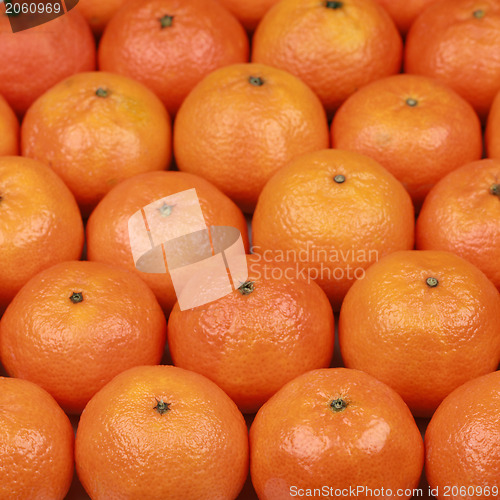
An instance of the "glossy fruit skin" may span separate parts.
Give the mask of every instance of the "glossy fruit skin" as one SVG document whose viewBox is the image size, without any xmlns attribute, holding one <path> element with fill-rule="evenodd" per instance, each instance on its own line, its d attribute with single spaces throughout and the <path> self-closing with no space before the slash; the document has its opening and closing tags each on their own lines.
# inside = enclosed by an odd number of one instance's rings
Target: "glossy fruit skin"
<svg viewBox="0 0 500 500">
<path fill-rule="evenodd" d="M 487 155 L 488 158 L 493 158 L 500 159 L 500 90 L 494 99 L 489 112 L 484 138 Z"/>
<path fill-rule="evenodd" d="M 250 290 L 238 289 L 218 300 L 204 306 L 182 311 L 177 303 L 170 315 L 168 325 L 168 342 L 174 365 L 200 373 L 213 381 L 227 393 L 244 413 L 255 413 L 263 403 L 287 382 L 306 371 L 329 366 L 334 350 L 334 322 L 333 313 L 327 297 L 316 283 L 286 278 L 286 271 L 279 268 L 275 272 L 263 268 L 258 261 L 248 260 Z"/>
<path fill-rule="evenodd" d="M 254 252 L 273 254 L 281 258 L 292 255 L 299 267 L 308 269 L 309 274 L 324 290 L 332 303 L 334 310 L 338 310 L 347 291 L 355 280 L 363 276 L 366 268 L 381 257 L 394 251 L 412 249 L 414 241 L 414 210 L 409 195 L 400 183 L 385 169 L 371 158 L 352 152 L 337 150 L 323 150 L 301 156 L 278 171 L 266 185 L 259 199 L 252 223 Z M 334 180 L 337 175 L 344 176 L 345 181 L 338 183 Z"/>
<path fill-rule="evenodd" d="M 82 414 L 77 432 L 75 455 L 78 475 L 87 492 L 95 500 L 114 498 L 146 498 L 163 498 L 192 500 L 236 498 L 246 479 L 248 466 L 248 441 L 247 428 L 243 417 L 229 397 L 212 382 L 199 374 L 176 367 L 164 366 L 146 366 L 133 368 L 117 376 L 90 401 Z M 155 409 L 159 401 L 167 403 L 169 408 L 163 415 Z"/>
<path fill-rule="evenodd" d="M 165 312 L 169 313 L 177 300 L 171 279 L 169 274 L 144 273 L 136 269 L 131 250 L 128 228 L 128 220 L 136 212 L 145 206 L 161 198 L 190 189 L 195 188 L 207 225 L 236 227 L 241 233 L 245 249 L 248 250 L 248 231 L 244 216 L 235 204 L 220 191 L 206 180 L 191 174 L 180 172 L 150 172 L 124 181 L 108 193 L 93 212 L 88 221 L 87 230 L 88 259 L 115 265 L 138 274 L 152 289 Z"/>
<path fill-rule="evenodd" d="M 27 112 L 22 125 L 22 155 L 47 163 L 63 179 L 75 196 L 84 216 L 88 216 L 97 204 L 111 188 L 126 178 L 150 171 L 168 169 L 171 159 L 171 124 L 169 116 L 161 102 L 149 89 L 129 78 L 105 72 L 88 72 L 72 76 L 52 88 L 37 100 Z M 104 91 L 106 95 L 98 95 Z"/>
<path fill-rule="evenodd" d="M 0 33 L 2 40 L 2 63 L 0 67 L 0 93 L 4 96 L 18 116 L 22 116 L 33 102 L 48 89 L 70 75 L 84 71 L 93 71 L 96 66 L 96 50 L 95 43 L 91 30 L 82 15 L 74 10 L 49 22 L 19 33 L 13 33 L 6 15 L 0 15 Z"/>
<path fill-rule="evenodd" d="M 416 19 L 407 36 L 405 48 L 405 72 L 424 75 L 435 78 L 448 85 L 473 105 L 481 119 L 485 120 L 493 99 L 500 88 L 500 5 L 497 0 L 447 0 L 433 3 Z"/>
<path fill-rule="evenodd" d="M 411 26 L 420 13 L 428 6 L 435 2 L 437 0 L 405 0 L 404 2 L 391 0 L 376 0 L 377 3 L 384 7 L 391 17 L 402 35 L 406 35 Z"/>
<path fill-rule="evenodd" d="M 133 366 L 160 363 L 163 354 L 166 338 L 166 321 L 161 309 L 150 289 L 134 274 L 100 263 L 80 261 L 60 263 L 38 274 L 25 285 L 10 304 L 0 322 L 0 358 L 9 375 L 33 381 L 49 392 L 67 413 L 80 413 L 93 395 L 116 375 Z M 76 293 L 81 294 L 82 300 L 78 303 L 70 298 Z"/>
<path fill-rule="evenodd" d="M 0 500 L 25 500 L 40 499 L 63 500 L 70 487 L 73 475 L 74 463 L 73 459 L 74 435 L 72 427 L 68 418 L 50 395 L 40 387 L 31 382 L 15 378 L 0 377 L 0 427 L 2 431 L 0 438 Z"/>
<path fill-rule="evenodd" d="M 498 264 L 500 257 L 500 195 L 492 194 L 492 187 L 500 183 L 500 160 L 484 159 L 469 163 L 450 173 L 435 186 L 426 199 L 416 224 L 416 245 L 419 250 L 442 250 L 454 253 L 474 264 L 486 275 L 500 291 L 500 271 Z"/>
<path fill-rule="evenodd" d="M 316 92 L 330 117 L 343 101 L 359 88 L 374 80 L 399 72 L 402 58 L 402 40 L 396 28 L 386 11 L 372 0 L 343 0 L 339 8 L 327 8 L 326 3 L 315 0 L 285 0 L 272 7 L 264 17 L 258 27 L 253 38 L 252 53 L 252 61 L 278 67 L 299 77 Z"/>
<path fill-rule="evenodd" d="M 18 155 L 19 149 L 19 131 L 20 127 L 19 122 L 15 114 L 3 96 L 0 95 L 0 156 Z"/>
<path fill-rule="evenodd" d="M 26 158 L 10 156 L 0 157 L 0 243 L 0 314 L 23 285 L 35 274 L 59 262 L 80 258 L 84 241 L 83 223 L 75 199 L 63 182 L 52 170 L 39 162 Z"/>
<path fill-rule="evenodd" d="M 500 475 L 500 435 L 498 423 L 498 410 L 500 406 L 500 370 L 469 381 L 453 391 L 440 405 L 433 416 L 426 430 L 425 439 L 426 458 L 425 463 L 427 479 L 432 488 L 438 488 L 438 499 L 444 499 L 445 485 L 456 485 L 459 494 L 452 497 L 457 499 L 482 498 L 498 498 L 498 479 Z M 467 488 L 472 486 L 477 487 L 473 495 L 467 494 Z M 487 492 L 487 488 L 497 488 L 497 494 Z M 466 493 L 460 491 L 461 486 Z"/>
<path fill-rule="evenodd" d="M 174 151 L 179 170 L 200 175 L 213 183 L 239 205 L 244 212 L 251 213 L 255 208 L 259 194 L 267 181 L 277 170 L 299 155 L 329 147 L 328 126 L 325 112 L 317 96 L 300 80 L 287 72 L 264 65 L 249 63 L 222 68 L 207 76 L 186 98 L 177 115 L 174 127 Z"/>
<path fill-rule="evenodd" d="M 448 87 L 432 79 L 416 75 L 400 74 L 375 81 L 359 90 L 344 102 L 334 117 L 331 129 L 333 147 L 359 152 L 375 159 L 391 172 L 408 190 L 417 209 L 421 207 L 425 197 L 433 185 L 448 173 L 469 161 L 480 160 L 482 153 L 482 134 L 480 121 L 471 105 Z"/>
<path fill-rule="evenodd" d="M 399 488 L 415 488 L 418 484 L 423 464 L 424 452 L 422 438 L 409 410 L 402 400 L 392 389 L 364 372 L 340 368 L 310 371 L 288 383 L 259 410 L 250 430 L 251 478 L 260 500 L 269 500 L 290 498 L 291 485 L 303 489 L 321 488 L 326 485 L 341 490 L 362 485 L 372 489 L 389 488 L 394 492 Z M 343 410 L 335 412 L 330 405 L 336 398 L 341 398 L 348 404 Z M 361 493 L 358 498 L 370 498 Z"/>
<path fill-rule="evenodd" d="M 347 294 L 340 313 L 339 336 L 342 358 L 347 367 L 363 370 L 386 383 L 400 394 L 416 417 L 429 417 L 449 393 L 468 380 L 495 370 L 500 362 L 500 293 L 478 268 L 461 258 L 448 252 L 432 251 L 408 251 L 394 253 L 382 259 L 367 270 L 365 278 L 356 282 Z M 437 279 L 438 285 L 426 283 L 429 278 Z"/>
<path fill-rule="evenodd" d="M 111 19 L 127 0 L 107 0 L 104 2 L 100 0 L 79 0 L 79 1 L 76 7 L 86 19 L 90 26 L 95 36 L 100 37 L 102 34 L 106 26 Z"/>
<path fill-rule="evenodd" d="M 103 70 L 130 76 L 153 90 L 163 102 L 170 114 L 174 116 L 185 97 L 204 76 L 218 68 L 230 64 L 246 62 L 249 56 L 249 45 L 248 38 L 242 26 L 228 10 L 215 0 L 131 0 L 119 10 L 109 23 L 103 34 L 99 48 L 99 66 Z M 165 15 L 173 18 L 168 26 L 162 28 L 161 20 Z"/>
<path fill-rule="evenodd" d="M 255 29 L 262 18 L 265 14 L 274 4 L 278 3 L 279 0 L 253 0 L 249 2 L 242 0 L 219 0 L 219 2 L 235 15 L 248 32 L 252 33 Z"/>
</svg>

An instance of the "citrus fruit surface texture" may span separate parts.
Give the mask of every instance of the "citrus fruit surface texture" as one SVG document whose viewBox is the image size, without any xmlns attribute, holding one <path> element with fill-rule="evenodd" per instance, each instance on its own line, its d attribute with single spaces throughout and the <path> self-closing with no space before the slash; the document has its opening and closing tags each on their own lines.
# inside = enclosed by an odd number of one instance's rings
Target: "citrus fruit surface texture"
<svg viewBox="0 0 500 500">
<path fill-rule="evenodd" d="M 347 291 L 356 279 L 363 278 L 366 268 L 385 255 L 398 250 L 407 250 L 413 248 L 414 236 L 414 210 L 410 197 L 402 185 L 376 161 L 358 153 L 331 149 L 318 151 L 300 156 L 278 171 L 265 186 L 259 199 L 252 223 L 254 251 L 263 255 L 273 255 L 276 259 L 290 261 L 293 268 L 306 269 L 307 275 L 321 286 L 329 298 L 334 308 L 338 310 Z"/>
<path fill-rule="evenodd" d="M 0 314 L 15 295 L 28 280 L 42 270 L 62 261 L 79 259 L 82 252 L 84 237 L 83 224 L 75 199 L 63 182 L 50 168 L 32 159 L 10 156 L 0 157 L 0 302 Z"/>
<path fill-rule="evenodd" d="M 11 303 L 0 322 L 0 358 L 9 375 L 30 380 L 45 388 L 68 413 L 80 413 L 92 396 L 117 374 L 133 366 L 159 363 L 163 354 L 166 337 L 166 322 L 162 311 L 151 290 L 136 275 L 105 264 L 92 262 L 64 262 L 40 273 L 29 281 Z"/>
<path fill-rule="evenodd" d="M 4 13 L 3 4 L 0 8 L 0 32 L 2 43 L 2 63 L 0 67 L 0 92 L 19 116 L 23 115 L 31 104 L 42 94 L 61 80 L 75 73 L 94 70 L 96 65 L 96 48 L 92 33 L 84 17 L 74 9 L 67 14 L 42 25 L 17 33 L 13 33 L 8 18 Z"/>
<path fill-rule="evenodd" d="M 235 17 L 216 0 L 130 0 L 116 14 L 109 23 L 103 35 L 99 48 L 99 64 L 101 69 L 127 75 L 146 85 L 158 95 L 172 115 L 176 113 L 181 103 L 196 84 L 206 75 L 217 68 L 230 64 L 248 61 L 249 43 L 243 27 Z"/>
<path fill-rule="evenodd" d="M 260 192 L 273 173 L 298 155 L 329 147 L 328 127 L 325 112 L 318 98 L 310 88 L 297 78 L 287 72 L 261 64 L 239 64 L 219 69 L 205 78 L 185 100 L 176 118 L 174 130 L 174 148 L 176 160 L 180 170 L 196 174 L 208 179 L 224 192 L 246 212 L 253 212 Z"/>
<path fill-rule="evenodd" d="M 500 89 L 500 3 L 496 0 L 444 0 L 433 3 L 424 10 L 411 27 L 406 40 L 405 63 L 405 72 L 419 74 L 433 77 L 450 86 L 473 105 L 480 117 L 484 120 L 496 94 Z"/>
<path fill-rule="evenodd" d="M 429 5 L 435 2 L 435 0 L 407 0 L 403 1 L 385 0 L 376 0 L 376 2 L 385 8 L 395 23 L 402 35 L 406 35 L 410 27 L 421 12 Z"/>
<path fill-rule="evenodd" d="M 71 77 L 53 87 L 33 104 L 25 116 L 22 127 L 22 154 L 50 165 L 71 189 L 85 217 L 87 216 L 107 192 L 122 180 L 144 172 L 169 168 L 171 157 L 171 126 L 169 116 L 161 102 L 148 88 L 129 78 L 105 72 L 86 72 Z"/>
<path fill-rule="evenodd" d="M 205 306 L 183 311 L 176 304 L 170 316 L 168 326 L 168 339 L 174 365 L 201 373 L 217 383 L 238 405 L 242 412 L 253 413 L 288 381 L 311 369 L 328 367 L 332 358 L 334 343 L 334 323 L 332 310 L 325 294 L 316 283 L 289 279 L 280 272 L 269 272 L 257 262 L 249 261 L 249 279 L 230 294 Z"/>
<path fill-rule="evenodd" d="M 0 94 L 0 156 L 17 155 L 19 151 L 19 123 L 15 114 L 5 99 Z"/>
<path fill-rule="evenodd" d="M 363 372 L 341 368 L 310 371 L 287 384 L 259 410 L 250 430 L 251 475 L 259 500 L 287 498 L 299 489 L 304 491 L 329 485 L 341 491 L 354 485 L 361 485 L 373 489 L 405 489 L 417 487 L 422 469 L 424 449 L 420 433 L 408 408 L 398 394 L 381 382 Z M 359 498 L 370 498 L 362 493 Z"/>
<path fill-rule="evenodd" d="M 416 233 L 416 247 L 423 250 L 446 250 L 461 256 L 481 269 L 500 291 L 500 270 L 497 264 L 500 260 L 500 159 L 484 159 L 464 165 L 449 174 L 436 185 L 427 197 L 417 220 Z"/>
<path fill-rule="evenodd" d="M 471 105 L 448 87 L 433 79 L 415 75 L 395 75 L 368 84 L 348 98 L 335 115 L 331 130 L 333 147 L 359 152 L 377 160 L 401 182 L 411 195 L 416 208 L 420 207 L 426 195 L 433 185 L 446 174 L 467 162 L 480 159 L 482 152 L 482 135 L 480 121 Z"/>
<path fill-rule="evenodd" d="M 385 10 L 372 0 L 349 0 L 320 2 L 316 0 L 283 0 L 270 9 L 259 25 L 254 35 L 252 49 L 252 60 L 286 70 L 299 77 L 315 91 L 321 100 L 330 116 L 347 97 L 360 87 L 376 79 L 399 72 L 402 58 L 402 41 L 394 23 Z"/>
<path fill-rule="evenodd" d="M 219 2 L 232 12 L 249 32 L 253 32 L 264 15 L 274 4 L 278 3 L 279 0 L 253 0 L 249 2 L 240 0 L 219 0 Z"/>
<path fill-rule="evenodd" d="M 470 498 L 499 485 L 498 480 L 500 476 L 500 434 L 498 430 L 498 409 L 500 405 L 500 370 L 465 383 L 450 394 L 439 407 L 433 416 L 425 434 L 426 456 L 425 463 L 428 481 L 431 486 L 445 492 L 445 485 L 456 485 L 459 493 L 455 498 L 460 499 Z"/>
<path fill-rule="evenodd" d="M 171 278 L 169 273 L 147 273 L 136 270 L 131 250 L 128 226 L 128 220 L 135 212 L 156 201 L 159 210 L 168 223 L 175 224 L 176 220 L 182 219 L 182 206 L 174 207 L 171 212 L 161 212 L 163 204 L 162 198 L 190 189 L 195 189 L 207 226 L 232 226 L 239 230 L 242 236 L 245 248 L 248 249 L 248 238 L 246 221 L 241 211 L 231 200 L 209 182 L 197 176 L 181 172 L 152 172 L 131 178 L 124 181 L 109 192 L 94 211 L 88 221 L 87 232 L 88 256 L 89 260 L 104 262 L 135 272 L 150 286 L 164 310 L 169 313 L 177 300 Z M 160 246 L 159 261 L 164 262 Z"/>
<path fill-rule="evenodd" d="M 36 384 L 21 379 L 0 377 L 0 427 L 1 431 L 0 452 L 0 496 L 2 500 L 13 499 L 44 498 L 56 500 L 63 500 L 70 487 L 74 466 L 73 455 L 74 435 L 72 427 L 68 418 L 50 395 Z"/>
<path fill-rule="evenodd" d="M 246 479 L 248 464 L 248 441 L 247 428 L 243 417 L 236 406 L 222 390 L 207 378 L 193 372 L 170 366 L 145 366 L 130 369 L 117 376 L 90 401 L 82 414 L 77 433 L 75 454 L 77 471 L 82 483 L 93 500 L 102 500 L 112 498 L 139 498 L 147 491 L 149 498 L 165 498 L 195 500 L 219 498 L 236 498 Z"/>
<path fill-rule="evenodd" d="M 447 395 L 464 382 L 497 369 L 500 359 L 500 324 L 497 319 L 500 312 L 500 295 L 495 287 L 477 267 L 452 253 L 439 251 L 406 251 L 393 253 L 374 264 L 366 271 L 366 277 L 356 282 L 346 295 L 340 314 L 339 337 L 343 361 L 347 367 L 363 370 L 389 385 L 399 393 L 416 416 L 429 417 Z"/>
</svg>

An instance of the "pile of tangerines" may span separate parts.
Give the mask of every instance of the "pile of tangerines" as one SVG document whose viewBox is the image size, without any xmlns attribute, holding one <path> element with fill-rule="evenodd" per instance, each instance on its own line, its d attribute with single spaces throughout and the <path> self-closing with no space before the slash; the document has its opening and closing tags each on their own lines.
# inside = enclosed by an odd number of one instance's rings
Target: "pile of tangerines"
<svg viewBox="0 0 500 500">
<path fill-rule="evenodd" d="M 0 8 L 0 455 L 0 500 L 69 499 L 267 499 L 316 497 L 500 499 L 500 7 L 498 0 L 82 0 L 72 11 L 37 27 L 13 34 L 4 3 Z M 170 273 L 138 271 L 131 249 L 128 222 L 132 215 L 162 198 L 195 188 L 207 226 L 232 226 L 240 231 L 247 256 L 248 277 L 219 299 L 184 311 L 179 307 Z M 155 208 L 159 222 L 174 225 L 182 220 L 183 204 Z"/>
</svg>

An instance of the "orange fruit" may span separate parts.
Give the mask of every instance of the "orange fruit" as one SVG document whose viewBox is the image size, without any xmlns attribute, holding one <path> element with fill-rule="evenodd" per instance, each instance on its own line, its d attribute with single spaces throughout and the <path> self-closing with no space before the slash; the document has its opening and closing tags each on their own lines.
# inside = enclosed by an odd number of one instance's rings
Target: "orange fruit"
<svg viewBox="0 0 500 500">
<path fill-rule="evenodd" d="M 124 181 L 108 193 L 93 212 L 87 223 L 88 260 L 98 261 L 116 265 L 128 270 L 136 272 L 152 289 L 165 312 L 170 312 L 177 299 L 169 273 L 146 273 L 136 269 L 131 249 L 128 226 L 128 219 L 140 209 L 164 197 L 195 188 L 207 226 L 233 226 L 241 232 L 246 251 L 248 248 L 247 225 L 244 216 L 234 203 L 209 182 L 195 175 L 179 172 L 151 172 Z M 162 216 L 174 218 L 179 211 L 161 212 L 163 203 L 159 203 L 159 209 Z"/>
<path fill-rule="evenodd" d="M 402 35 L 406 35 L 406 34 L 414 21 L 421 12 L 429 5 L 435 2 L 437 0 L 376 0 L 377 3 L 384 7 L 391 17 Z"/>
<path fill-rule="evenodd" d="M 430 486 L 439 492 L 438 498 L 445 498 L 446 493 L 456 499 L 485 498 L 498 498 L 499 493 L 500 461 L 500 432 L 498 432 L 498 410 L 500 406 L 500 370 L 469 381 L 453 391 L 442 403 L 436 411 L 429 424 L 425 436 L 426 457 L 425 461 L 426 473 Z"/>
<path fill-rule="evenodd" d="M 19 379 L 0 377 L 0 427 L 2 431 L 0 439 L 0 500 L 19 499 L 49 498 L 55 500 L 63 500 L 70 487 L 73 475 L 73 450 L 74 436 L 72 427 L 68 418 L 50 395 L 41 388 L 33 383 Z"/>
<path fill-rule="evenodd" d="M 66 14 L 39 26 L 17 33 L 13 33 L 7 16 L 0 13 L 0 33 L 2 41 L 2 63 L 0 67 L 0 92 L 18 115 L 22 116 L 31 104 L 48 89 L 65 78 L 78 72 L 95 70 L 96 52 L 95 42 L 88 24 L 80 13 L 73 10 Z M 3 5 L 0 12 L 4 12 Z"/>
<path fill-rule="evenodd" d="M 467 164 L 449 174 L 436 185 L 427 197 L 417 222 L 416 231 L 416 247 L 423 250 L 443 250 L 452 252 L 469 261 L 481 269 L 500 291 L 500 270 L 497 265 L 500 260 L 500 160 L 485 159 Z"/>
<path fill-rule="evenodd" d="M 33 275 L 59 262 L 80 258 L 82 251 L 84 239 L 83 223 L 76 203 L 70 191 L 52 170 L 39 162 L 26 158 L 7 156 L 0 159 L 0 263 L 0 314 L 21 288 Z"/>
<path fill-rule="evenodd" d="M 104 1 L 100 0 L 78 0 L 77 8 L 86 19 L 90 26 L 96 36 L 100 36 L 111 19 L 119 9 L 127 0 L 108 0 Z"/>
<path fill-rule="evenodd" d="M 78 477 L 93 500 L 116 498 L 163 498 L 191 500 L 236 498 L 246 479 L 248 464 L 248 443 L 247 428 L 243 417 L 229 397 L 211 381 L 196 373 L 171 366 L 144 366 L 130 369 L 117 376 L 90 401 L 82 414 L 77 430 L 75 455 Z"/>
<path fill-rule="evenodd" d="M 488 157 L 500 159 L 500 92 L 498 92 L 491 106 L 488 117 L 485 133 L 485 144 Z"/>
<path fill-rule="evenodd" d="M 287 382 L 306 371 L 329 366 L 333 354 L 334 342 L 334 321 L 332 309 L 326 296 L 319 286 L 313 282 L 285 278 L 285 272 L 268 273 L 262 266 L 250 261 L 248 280 L 227 296 L 203 306 L 181 311 L 178 303 L 173 309 L 168 321 L 168 342 L 173 361 L 176 366 L 197 372 L 209 378 L 225 391 L 236 403 L 242 412 L 253 413 L 279 389 Z"/>
<path fill-rule="evenodd" d="M 286 70 L 300 78 L 316 92 L 331 117 L 342 102 L 360 87 L 374 80 L 399 72 L 402 58 L 402 43 L 401 38 L 392 20 L 382 7 L 372 0 L 319 1 L 315 0 L 283 0 L 270 9 L 259 25 L 253 38 L 252 61 L 270 65 Z"/>
<path fill-rule="evenodd" d="M 273 173 L 298 155 L 329 147 L 328 126 L 324 110 L 317 96 L 300 80 L 287 72 L 260 64 L 240 64 L 222 68 L 210 74 L 187 97 L 177 115 L 174 128 L 174 146 L 175 156 L 179 169 L 202 176 L 216 185 L 246 212 L 252 212 L 262 189 Z"/>
<path fill-rule="evenodd" d="M 103 35 L 99 48 L 99 65 L 102 70 L 123 74 L 131 77 L 146 85 L 158 95 L 172 115 L 176 113 L 181 103 L 197 83 L 206 75 L 219 67 L 248 60 L 249 52 L 249 44 L 247 36 L 242 26 L 228 10 L 215 0 L 133 0 L 126 3 L 116 14 L 109 23 Z"/>
<path fill-rule="evenodd" d="M 390 173 L 374 160 L 361 154 L 339 150 L 323 150 L 300 156 L 278 171 L 265 186 L 259 199 L 252 223 L 254 252 L 288 261 L 300 271 L 305 268 L 310 279 L 314 279 L 325 291 L 335 310 L 339 309 L 346 292 L 355 281 L 364 276 L 366 268 L 383 256 L 395 251 L 413 248 L 414 232 L 414 210 L 409 196 L 403 187 Z"/>
<path fill-rule="evenodd" d="M 389 385 L 400 394 L 416 416 L 429 417 L 446 396 L 462 383 L 496 369 L 500 361 L 500 293 L 478 268 L 462 258 L 448 252 L 434 251 L 403 251 L 387 256 L 369 268 L 364 279 L 356 282 L 346 295 L 340 314 L 339 327 L 340 348 L 345 366 L 363 370 Z"/>
<path fill-rule="evenodd" d="M 19 123 L 15 114 L 5 99 L 0 94 L 0 156 L 17 155 L 19 151 Z"/>
<path fill-rule="evenodd" d="M 473 105 L 481 119 L 485 119 L 494 97 L 500 89 L 500 61 L 498 54 L 500 47 L 500 3 L 496 0 L 442 0 L 427 7 L 415 21 L 410 30 L 406 39 L 405 72 L 419 74 L 433 77 L 448 85 Z"/>
<path fill-rule="evenodd" d="M 171 160 L 171 125 L 169 116 L 161 102 L 148 88 L 129 78 L 105 72 L 87 72 L 70 77 L 53 87 L 35 102 L 27 112 L 22 125 L 22 151 L 24 156 L 32 157 L 49 165 L 59 174 L 74 194 L 84 216 L 88 216 L 103 196 L 115 185 L 125 179 L 141 173 L 168 168 Z"/>
<path fill-rule="evenodd" d="M 166 322 L 163 313 L 152 292 L 142 280 L 133 274 L 101 263 L 72 261 L 59 264 L 39 273 L 24 286 L 8 307 L 0 322 L 0 358 L 9 375 L 35 382 L 49 392 L 66 412 L 73 413 L 81 412 L 91 397 L 116 375 L 133 366 L 159 363 L 163 355 L 166 337 Z"/>
<path fill-rule="evenodd" d="M 279 0 L 253 0 L 250 2 L 242 0 L 219 0 L 219 2 L 235 15 L 235 16 L 249 32 L 253 32 L 264 15 L 274 4 L 278 3 Z"/>
<path fill-rule="evenodd" d="M 431 187 L 449 172 L 469 161 L 480 160 L 482 153 L 482 134 L 480 121 L 470 104 L 449 88 L 435 80 L 420 76 L 403 74 L 389 77 L 370 83 L 349 97 L 335 114 L 331 129 L 333 147 L 359 152 L 377 160 L 395 176 L 408 190 L 416 207 L 419 208 Z"/>
<path fill-rule="evenodd" d="M 336 368 L 310 371 L 288 383 L 259 410 L 250 430 L 251 468 L 252 481 L 259 499 L 264 500 L 316 496 L 315 491 L 329 497 L 388 498 L 392 495 L 402 498 L 410 498 L 412 494 L 404 491 L 417 487 L 422 470 L 424 454 L 422 438 L 409 410 L 397 393 L 368 374 L 355 370 Z"/>
</svg>

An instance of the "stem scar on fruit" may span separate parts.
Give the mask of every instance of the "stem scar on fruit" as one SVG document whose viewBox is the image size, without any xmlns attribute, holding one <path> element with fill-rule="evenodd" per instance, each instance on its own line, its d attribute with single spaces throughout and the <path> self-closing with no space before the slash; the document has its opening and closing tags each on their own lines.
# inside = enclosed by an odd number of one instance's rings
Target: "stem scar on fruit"
<svg viewBox="0 0 500 500">
<path fill-rule="evenodd" d="M 418 101 L 415 99 L 410 97 L 408 98 L 407 98 L 405 102 L 408 106 L 413 107 L 417 106 L 418 105 Z"/>
<path fill-rule="evenodd" d="M 478 9 L 473 12 L 473 16 L 477 19 L 480 19 L 484 17 L 485 15 L 485 11 L 481 9 Z"/>
<path fill-rule="evenodd" d="M 101 98 L 103 98 L 107 97 L 109 95 L 109 91 L 107 89 L 100 87 L 96 90 L 95 95 Z"/>
<path fill-rule="evenodd" d="M 334 9 L 338 9 L 342 7 L 343 7 L 343 2 L 339 1 L 326 1 L 325 5 L 327 8 Z"/>
<path fill-rule="evenodd" d="M 344 398 L 340 397 L 331 401 L 330 405 L 329 405 L 331 409 L 335 412 L 340 412 L 344 410 L 348 405 L 347 401 Z"/>
<path fill-rule="evenodd" d="M 334 177 L 334 182 L 340 184 L 344 183 L 346 179 L 344 175 L 340 174 Z"/>
<path fill-rule="evenodd" d="M 167 403 L 165 402 L 161 399 L 159 400 L 155 398 L 157 403 L 155 407 L 153 409 L 157 410 L 157 412 L 161 415 L 162 415 L 166 413 L 170 410 L 170 403 Z"/>
<path fill-rule="evenodd" d="M 164 203 L 159 209 L 161 216 L 166 217 L 168 217 L 172 212 L 175 205 L 169 205 L 166 203 Z"/>
<path fill-rule="evenodd" d="M 429 287 L 433 288 L 438 286 L 439 282 L 436 277 L 430 277 L 426 279 L 426 283 Z"/>
<path fill-rule="evenodd" d="M 73 304 L 79 303 L 83 301 L 83 296 L 82 292 L 73 292 L 73 294 L 69 297 Z"/>
<path fill-rule="evenodd" d="M 249 80 L 250 84 L 254 86 L 261 86 L 264 84 L 264 80 L 260 77 L 250 76 L 248 80 Z"/>
<path fill-rule="evenodd" d="M 165 28 L 172 26 L 174 17 L 170 15 L 166 15 L 162 17 L 161 16 L 160 21 L 161 27 L 162 29 Z"/>
<path fill-rule="evenodd" d="M 490 186 L 490 193 L 500 198 L 500 184 L 496 183 L 495 183 Z M 0 202 L 2 198 L 0 195 Z"/>
<path fill-rule="evenodd" d="M 245 281 L 238 289 L 238 291 L 243 295 L 248 295 L 252 293 L 254 291 L 255 287 L 255 283 L 251 281 Z"/>
</svg>

